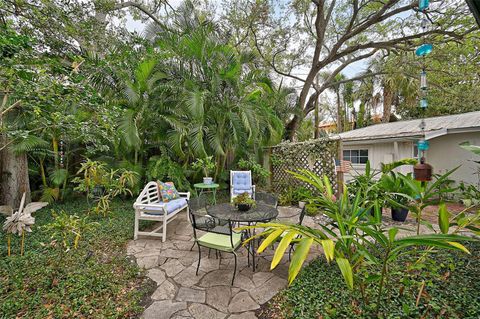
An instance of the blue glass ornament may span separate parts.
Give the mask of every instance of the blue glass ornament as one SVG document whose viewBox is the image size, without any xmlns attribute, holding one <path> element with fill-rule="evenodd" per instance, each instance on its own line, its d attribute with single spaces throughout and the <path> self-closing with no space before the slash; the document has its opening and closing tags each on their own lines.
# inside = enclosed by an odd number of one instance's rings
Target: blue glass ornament
<svg viewBox="0 0 480 319">
<path fill-rule="evenodd" d="M 430 1 L 428 0 L 419 0 L 419 5 L 418 3 L 419 9 L 420 11 L 424 11 L 429 8 L 429 5 Z"/>
<path fill-rule="evenodd" d="M 421 140 L 417 142 L 417 146 L 419 151 L 427 151 L 429 148 L 429 142 L 425 140 Z"/>
<path fill-rule="evenodd" d="M 433 45 L 431 44 L 424 44 L 422 45 L 416 49 L 415 54 L 418 56 L 425 56 L 432 52 L 433 48 Z"/>
<path fill-rule="evenodd" d="M 420 106 L 422 109 L 426 109 L 428 106 L 428 102 L 426 98 L 422 98 L 420 101 Z"/>
</svg>

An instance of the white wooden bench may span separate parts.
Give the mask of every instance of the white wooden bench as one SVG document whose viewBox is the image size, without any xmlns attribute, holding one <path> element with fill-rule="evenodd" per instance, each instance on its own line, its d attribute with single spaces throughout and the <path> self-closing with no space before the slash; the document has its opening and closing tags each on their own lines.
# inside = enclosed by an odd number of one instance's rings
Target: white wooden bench
<svg viewBox="0 0 480 319">
<path fill-rule="evenodd" d="M 168 223 L 175 219 L 180 211 L 185 209 L 187 214 L 187 218 L 189 218 L 188 200 L 190 199 L 190 192 L 179 192 L 181 197 L 170 201 L 166 203 L 162 201 L 162 199 L 159 193 L 157 182 L 152 181 L 145 186 L 133 205 L 135 212 L 135 220 L 134 239 L 136 240 L 139 235 L 148 236 L 161 237 L 163 242 L 165 242 Z M 146 220 L 162 222 L 160 226 L 149 232 L 139 231 L 139 220 Z"/>
</svg>

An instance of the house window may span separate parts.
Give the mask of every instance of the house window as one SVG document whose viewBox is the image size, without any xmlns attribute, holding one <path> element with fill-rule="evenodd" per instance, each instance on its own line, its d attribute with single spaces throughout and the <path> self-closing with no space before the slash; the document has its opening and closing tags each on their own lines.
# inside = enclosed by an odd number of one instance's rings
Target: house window
<svg viewBox="0 0 480 319">
<path fill-rule="evenodd" d="M 415 142 L 413 145 L 413 158 L 417 158 L 419 157 L 419 153 L 417 144 Z"/>
<path fill-rule="evenodd" d="M 352 164 L 366 164 L 368 160 L 368 149 L 360 149 L 356 150 L 344 150 L 343 153 L 343 159 L 346 161 L 351 161 Z"/>
</svg>

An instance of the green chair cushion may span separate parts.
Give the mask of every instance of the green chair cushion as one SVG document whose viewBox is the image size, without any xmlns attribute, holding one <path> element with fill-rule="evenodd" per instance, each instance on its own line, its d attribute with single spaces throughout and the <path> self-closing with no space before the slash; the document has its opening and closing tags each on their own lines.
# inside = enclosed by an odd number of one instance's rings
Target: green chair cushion
<svg viewBox="0 0 480 319">
<path fill-rule="evenodd" d="M 210 232 L 201 236 L 198 240 L 198 244 L 205 247 L 216 249 L 222 251 L 231 252 L 235 250 L 240 245 L 242 241 L 240 233 L 233 233 L 232 235 L 233 247 L 230 239 L 230 235 L 219 234 Z"/>
</svg>

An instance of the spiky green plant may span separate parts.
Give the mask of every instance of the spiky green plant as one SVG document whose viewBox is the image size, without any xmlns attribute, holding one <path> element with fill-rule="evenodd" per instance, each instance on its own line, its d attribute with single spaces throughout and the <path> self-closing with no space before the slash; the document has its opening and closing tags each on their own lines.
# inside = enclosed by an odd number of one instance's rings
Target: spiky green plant
<svg viewBox="0 0 480 319">
<path fill-rule="evenodd" d="M 374 205 L 374 217 L 362 205 L 362 192 L 350 195 L 348 187 L 344 187 L 342 196 L 337 200 L 333 195 L 333 189 L 327 177 L 320 177 L 306 169 L 291 173 L 294 177 L 314 187 L 319 195 L 313 195 L 310 201 L 319 207 L 332 222 L 322 225 L 317 229 L 301 225 L 277 223 L 264 223 L 249 227 L 244 227 L 240 229 L 260 228 L 265 230 L 256 237 L 265 237 L 258 250 L 258 254 L 281 238 L 271 263 L 272 270 L 277 266 L 286 250 L 293 243 L 297 244 L 289 268 L 289 283 L 295 279 L 307 257 L 312 245 L 316 244 L 322 246 L 327 262 L 335 261 L 339 268 L 348 288 L 353 290 L 356 286 L 360 286 L 360 293 L 364 293 L 366 283 L 378 282 L 377 306 L 378 310 L 382 294 L 389 277 L 388 264 L 394 262 L 400 255 L 418 252 L 409 248 L 414 246 L 419 249 L 432 247 L 457 250 L 469 252 L 460 242 L 476 239 L 448 233 L 449 224 L 442 225 L 447 231 L 440 234 L 431 234 L 397 237 L 399 229 L 395 227 L 387 229 L 381 223 L 381 213 L 378 205 Z M 380 274 L 372 269 L 372 265 L 380 267 Z M 364 301 L 369 300 L 364 295 Z"/>
</svg>

